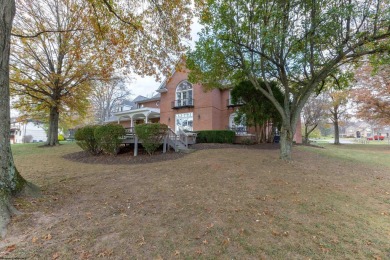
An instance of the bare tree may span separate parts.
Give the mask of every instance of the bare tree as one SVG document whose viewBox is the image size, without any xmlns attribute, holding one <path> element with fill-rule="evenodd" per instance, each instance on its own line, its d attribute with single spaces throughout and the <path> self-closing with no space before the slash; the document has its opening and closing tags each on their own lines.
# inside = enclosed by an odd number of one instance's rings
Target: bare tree
<svg viewBox="0 0 390 260">
<path fill-rule="evenodd" d="M 96 119 L 100 123 L 105 121 L 112 116 L 114 109 L 118 106 L 131 95 L 131 91 L 128 89 L 125 78 L 116 77 L 106 81 L 95 81 L 92 85 L 92 90 L 90 98 L 92 104 Z"/>
<path fill-rule="evenodd" d="M 311 96 L 303 109 L 302 114 L 304 126 L 304 143 L 309 143 L 309 136 L 325 118 L 324 119 L 325 107 L 325 102 L 324 95 L 320 95 L 318 96 Z"/>
</svg>

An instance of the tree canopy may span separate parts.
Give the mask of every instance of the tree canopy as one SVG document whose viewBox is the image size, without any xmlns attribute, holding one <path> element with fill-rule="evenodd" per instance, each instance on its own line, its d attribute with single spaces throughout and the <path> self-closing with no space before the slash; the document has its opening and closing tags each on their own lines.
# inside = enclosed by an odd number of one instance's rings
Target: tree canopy
<svg viewBox="0 0 390 260">
<path fill-rule="evenodd" d="M 88 96 L 91 91 L 91 82 L 98 79 L 103 81 L 109 79 L 116 68 L 124 68 L 126 72 L 134 71 L 142 74 L 159 76 L 159 72 L 168 71 L 172 65 L 172 61 L 186 49 L 179 37 L 187 37 L 188 29 L 188 19 L 191 13 L 180 18 L 183 24 L 175 24 L 170 19 L 178 19 L 177 12 L 187 12 L 185 0 L 178 5 L 154 2 L 119 1 L 114 3 L 109 1 L 59 0 L 27 1 L 22 0 L 18 1 L 13 33 L 22 37 L 14 37 L 11 53 L 11 80 L 13 93 L 18 96 L 16 107 L 31 117 L 35 115 L 42 116 L 42 111 L 46 112 L 46 118 L 49 123 L 48 144 L 53 145 L 58 144 L 58 123 L 61 115 L 62 119 L 73 116 L 75 112 L 81 117 L 86 113 L 88 106 Z M 162 26 L 156 30 L 156 21 Z"/>
<path fill-rule="evenodd" d="M 367 121 L 374 121 L 379 125 L 390 125 L 390 64 L 385 64 L 379 65 L 376 69 L 366 62 L 355 74 L 356 84 L 354 89 L 352 90 L 353 98 L 357 107 L 357 111 L 356 116 Z"/>
<path fill-rule="evenodd" d="M 232 102 L 235 103 L 241 102 L 242 104 L 237 111 L 236 121 L 240 122 L 244 119 L 248 127 L 255 127 L 257 135 L 257 141 L 264 142 L 267 135 L 265 132 L 267 122 L 274 127 L 278 127 L 281 122 L 280 115 L 271 103 L 260 90 L 256 89 L 252 82 L 248 81 L 241 82 L 232 89 L 231 94 Z M 274 96 L 280 101 L 284 100 L 283 94 L 274 81 L 271 85 Z M 263 82 L 260 87 L 267 88 Z"/>
<path fill-rule="evenodd" d="M 282 117 L 281 142 L 281 158 L 290 160 L 292 141 L 301 110 L 312 93 L 319 89 L 322 82 L 344 64 L 353 62 L 364 56 L 389 50 L 390 24 L 389 14 L 390 6 L 389 1 L 379 0 L 374 1 L 368 0 L 361 1 L 353 0 L 298 0 L 278 1 L 210 0 L 206 1 L 198 0 L 197 4 L 201 23 L 204 27 L 197 42 L 195 51 L 189 54 L 188 66 L 192 71 L 190 79 L 195 82 L 200 82 L 211 87 L 218 87 L 227 81 L 236 83 L 248 79 L 271 101 Z M 270 86 L 271 81 L 277 81 L 286 97 L 280 103 L 273 95 Z M 258 78 L 265 82 L 267 88 L 261 88 Z"/>
</svg>

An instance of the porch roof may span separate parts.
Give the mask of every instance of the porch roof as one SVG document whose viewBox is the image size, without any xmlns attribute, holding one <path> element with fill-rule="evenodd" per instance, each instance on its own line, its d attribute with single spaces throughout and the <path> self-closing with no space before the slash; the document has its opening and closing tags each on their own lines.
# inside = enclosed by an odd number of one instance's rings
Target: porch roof
<svg viewBox="0 0 390 260">
<path fill-rule="evenodd" d="M 128 120 L 132 118 L 134 120 L 140 119 L 144 119 L 148 116 L 148 119 L 156 118 L 160 118 L 160 109 L 156 108 L 152 108 L 144 107 L 145 108 L 140 108 L 114 113 L 115 119 L 111 121 L 123 121 Z"/>
</svg>

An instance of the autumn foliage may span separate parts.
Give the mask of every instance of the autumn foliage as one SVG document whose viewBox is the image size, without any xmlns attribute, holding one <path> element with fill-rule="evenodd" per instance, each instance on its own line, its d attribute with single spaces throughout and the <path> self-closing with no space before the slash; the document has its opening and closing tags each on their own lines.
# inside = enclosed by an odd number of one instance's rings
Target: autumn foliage
<svg viewBox="0 0 390 260">
<path fill-rule="evenodd" d="M 366 64 L 357 70 L 355 77 L 357 85 L 353 91 L 353 98 L 357 106 L 357 117 L 369 121 L 374 121 L 380 125 L 390 125 L 390 65 L 383 65 L 378 67 L 376 72 L 370 64 Z"/>
</svg>

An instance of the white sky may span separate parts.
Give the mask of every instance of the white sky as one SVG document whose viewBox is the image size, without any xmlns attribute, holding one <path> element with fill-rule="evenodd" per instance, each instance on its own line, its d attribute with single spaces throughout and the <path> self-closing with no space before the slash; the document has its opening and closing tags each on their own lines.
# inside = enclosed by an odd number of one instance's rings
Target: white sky
<svg viewBox="0 0 390 260">
<path fill-rule="evenodd" d="M 154 78 L 155 77 L 142 77 L 134 74 L 134 78 L 130 84 L 129 88 L 131 89 L 133 95 L 132 95 L 131 99 L 133 99 L 139 95 L 146 96 L 150 96 L 151 94 L 155 94 L 155 92 L 161 83 L 161 80 L 160 82 L 156 82 Z M 199 33 L 202 27 L 198 22 L 198 20 L 194 19 L 191 28 L 191 36 L 192 40 L 190 43 L 190 48 L 194 47 L 194 43 L 198 38 L 198 31 Z M 164 80 L 163 78 L 162 81 Z"/>
</svg>

